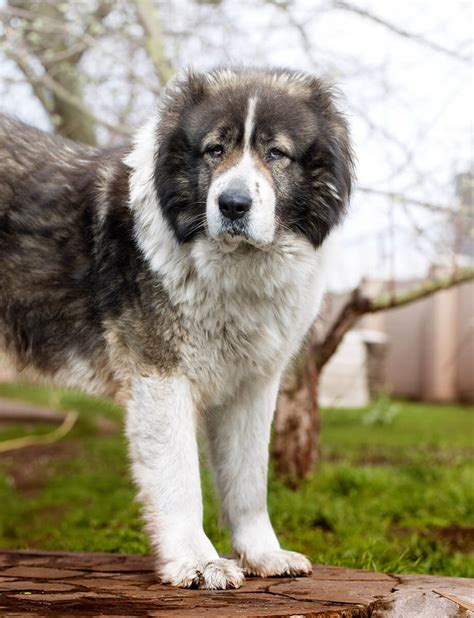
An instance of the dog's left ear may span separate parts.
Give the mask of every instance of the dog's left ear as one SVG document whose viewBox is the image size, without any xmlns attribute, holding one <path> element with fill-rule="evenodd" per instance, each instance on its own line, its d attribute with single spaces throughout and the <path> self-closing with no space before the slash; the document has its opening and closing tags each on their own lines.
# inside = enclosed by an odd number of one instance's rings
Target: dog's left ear
<svg viewBox="0 0 474 618">
<path fill-rule="evenodd" d="M 345 209 L 350 198 L 354 175 L 354 157 L 348 125 L 346 119 L 337 106 L 338 96 L 333 87 L 316 78 L 312 78 L 310 84 L 310 98 L 309 103 L 317 118 L 317 129 L 315 139 L 308 154 L 315 178 L 315 182 L 327 183 L 327 198 L 332 206 L 337 210 Z"/>
</svg>

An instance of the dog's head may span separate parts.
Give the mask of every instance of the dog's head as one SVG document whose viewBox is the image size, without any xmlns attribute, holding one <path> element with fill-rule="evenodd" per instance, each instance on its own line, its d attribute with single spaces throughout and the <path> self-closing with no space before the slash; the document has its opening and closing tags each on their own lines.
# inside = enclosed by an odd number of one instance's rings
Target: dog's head
<svg viewBox="0 0 474 618">
<path fill-rule="evenodd" d="M 342 217 L 350 194 L 353 163 L 346 121 L 336 109 L 330 89 L 320 80 L 308 75 L 287 70 L 217 69 L 203 75 L 189 72 L 173 81 L 164 94 L 158 129 L 158 144 L 154 172 L 156 189 L 163 212 L 178 240 L 184 243 L 203 233 L 229 248 L 245 243 L 264 248 L 276 243 L 283 232 L 303 235 L 317 248 Z"/>
</svg>

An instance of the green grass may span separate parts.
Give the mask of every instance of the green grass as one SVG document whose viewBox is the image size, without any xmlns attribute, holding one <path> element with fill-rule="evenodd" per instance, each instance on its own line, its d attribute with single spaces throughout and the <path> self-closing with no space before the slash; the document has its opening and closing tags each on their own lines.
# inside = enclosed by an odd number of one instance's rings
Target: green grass
<svg viewBox="0 0 474 618">
<path fill-rule="evenodd" d="M 439 406 L 381 400 L 369 410 L 326 410 L 322 412 L 321 465 L 296 491 L 288 489 L 271 474 L 269 490 L 269 509 L 283 546 L 304 552 L 315 562 L 396 572 L 423 572 L 441 575 L 474 577 L 474 494 L 473 435 L 474 409 L 456 406 Z M 38 450 L 26 449 L 3 455 L 0 459 L 0 548 L 40 548 L 54 550 L 100 551 L 144 553 L 149 551 L 128 469 L 125 442 L 121 434 L 122 414 L 114 404 L 76 394 L 16 385 L 0 386 L 0 396 L 21 398 L 61 409 L 81 411 L 79 420 L 72 432 L 56 445 Z M 229 534 L 218 527 L 218 505 L 208 470 L 202 470 L 206 531 L 220 552 L 230 554 Z M 0 429 L 0 440 L 52 429 L 19 426 Z M 103 418 L 118 425 L 115 433 L 103 432 Z"/>
</svg>

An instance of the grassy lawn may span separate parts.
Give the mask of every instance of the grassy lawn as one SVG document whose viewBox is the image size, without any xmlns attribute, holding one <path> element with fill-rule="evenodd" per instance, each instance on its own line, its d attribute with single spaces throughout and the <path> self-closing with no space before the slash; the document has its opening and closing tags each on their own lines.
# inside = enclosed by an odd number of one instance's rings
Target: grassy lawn
<svg viewBox="0 0 474 618">
<path fill-rule="evenodd" d="M 464 407 L 426 405 L 382 400 L 367 410 L 324 410 L 322 414 L 322 461 L 317 471 L 294 492 L 270 476 L 269 505 L 273 521 L 283 546 L 304 552 L 315 562 L 396 572 L 425 572 L 431 574 L 474 577 L 474 409 Z M 110 403 L 76 394 L 25 386 L 3 385 L 0 389 L 0 397 L 20 398 L 62 409 L 80 411 L 79 420 L 67 437 L 52 445 L 34 446 L 0 455 L 0 548 L 40 548 L 52 550 L 100 551 L 145 553 L 149 551 L 129 475 L 125 443 L 121 433 L 122 417 L 120 410 Z M 221 553 L 230 553 L 229 535 L 218 527 L 218 507 L 208 470 L 203 470 L 206 531 Z M 5 426 L 0 426 L 0 440 L 27 434 L 51 431 L 51 426 Z"/>
</svg>

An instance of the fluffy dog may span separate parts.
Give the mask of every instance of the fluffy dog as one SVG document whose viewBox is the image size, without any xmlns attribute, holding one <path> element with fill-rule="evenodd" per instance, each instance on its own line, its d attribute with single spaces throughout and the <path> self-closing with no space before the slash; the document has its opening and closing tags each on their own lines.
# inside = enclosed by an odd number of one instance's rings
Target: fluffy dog
<svg viewBox="0 0 474 618">
<path fill-rule="evenodd" d="M 318 78 L 287 70 L 240 69 L 181 74 L 165 90 L 157 112 L 140 131 L 133 145 L 109 150 L 95 149 L 40 132 L 5 116 L 0 121 L 0 347 L 25 373 L 126 401 L 126 428 L 133 470 L 162 581 L 178 585 L 217 589 L 241 586 L 245 572 L 263 576 L 308 574 L 312 568 L 305 556 L 281 549 L 266 509 L 267 464 L 271 424 L 282 372 L 302 342 L 317 313 L 325 283 L 325 239 L 344 215 L 351 188 L 352 156 L 346 123 L 336 107 L 330 89 Z M 225 522 L 231 529 L 235 560 L 220 558 L 204 532 L 196 430 L 199 421 L 205 430 Z"/>
</svg>

